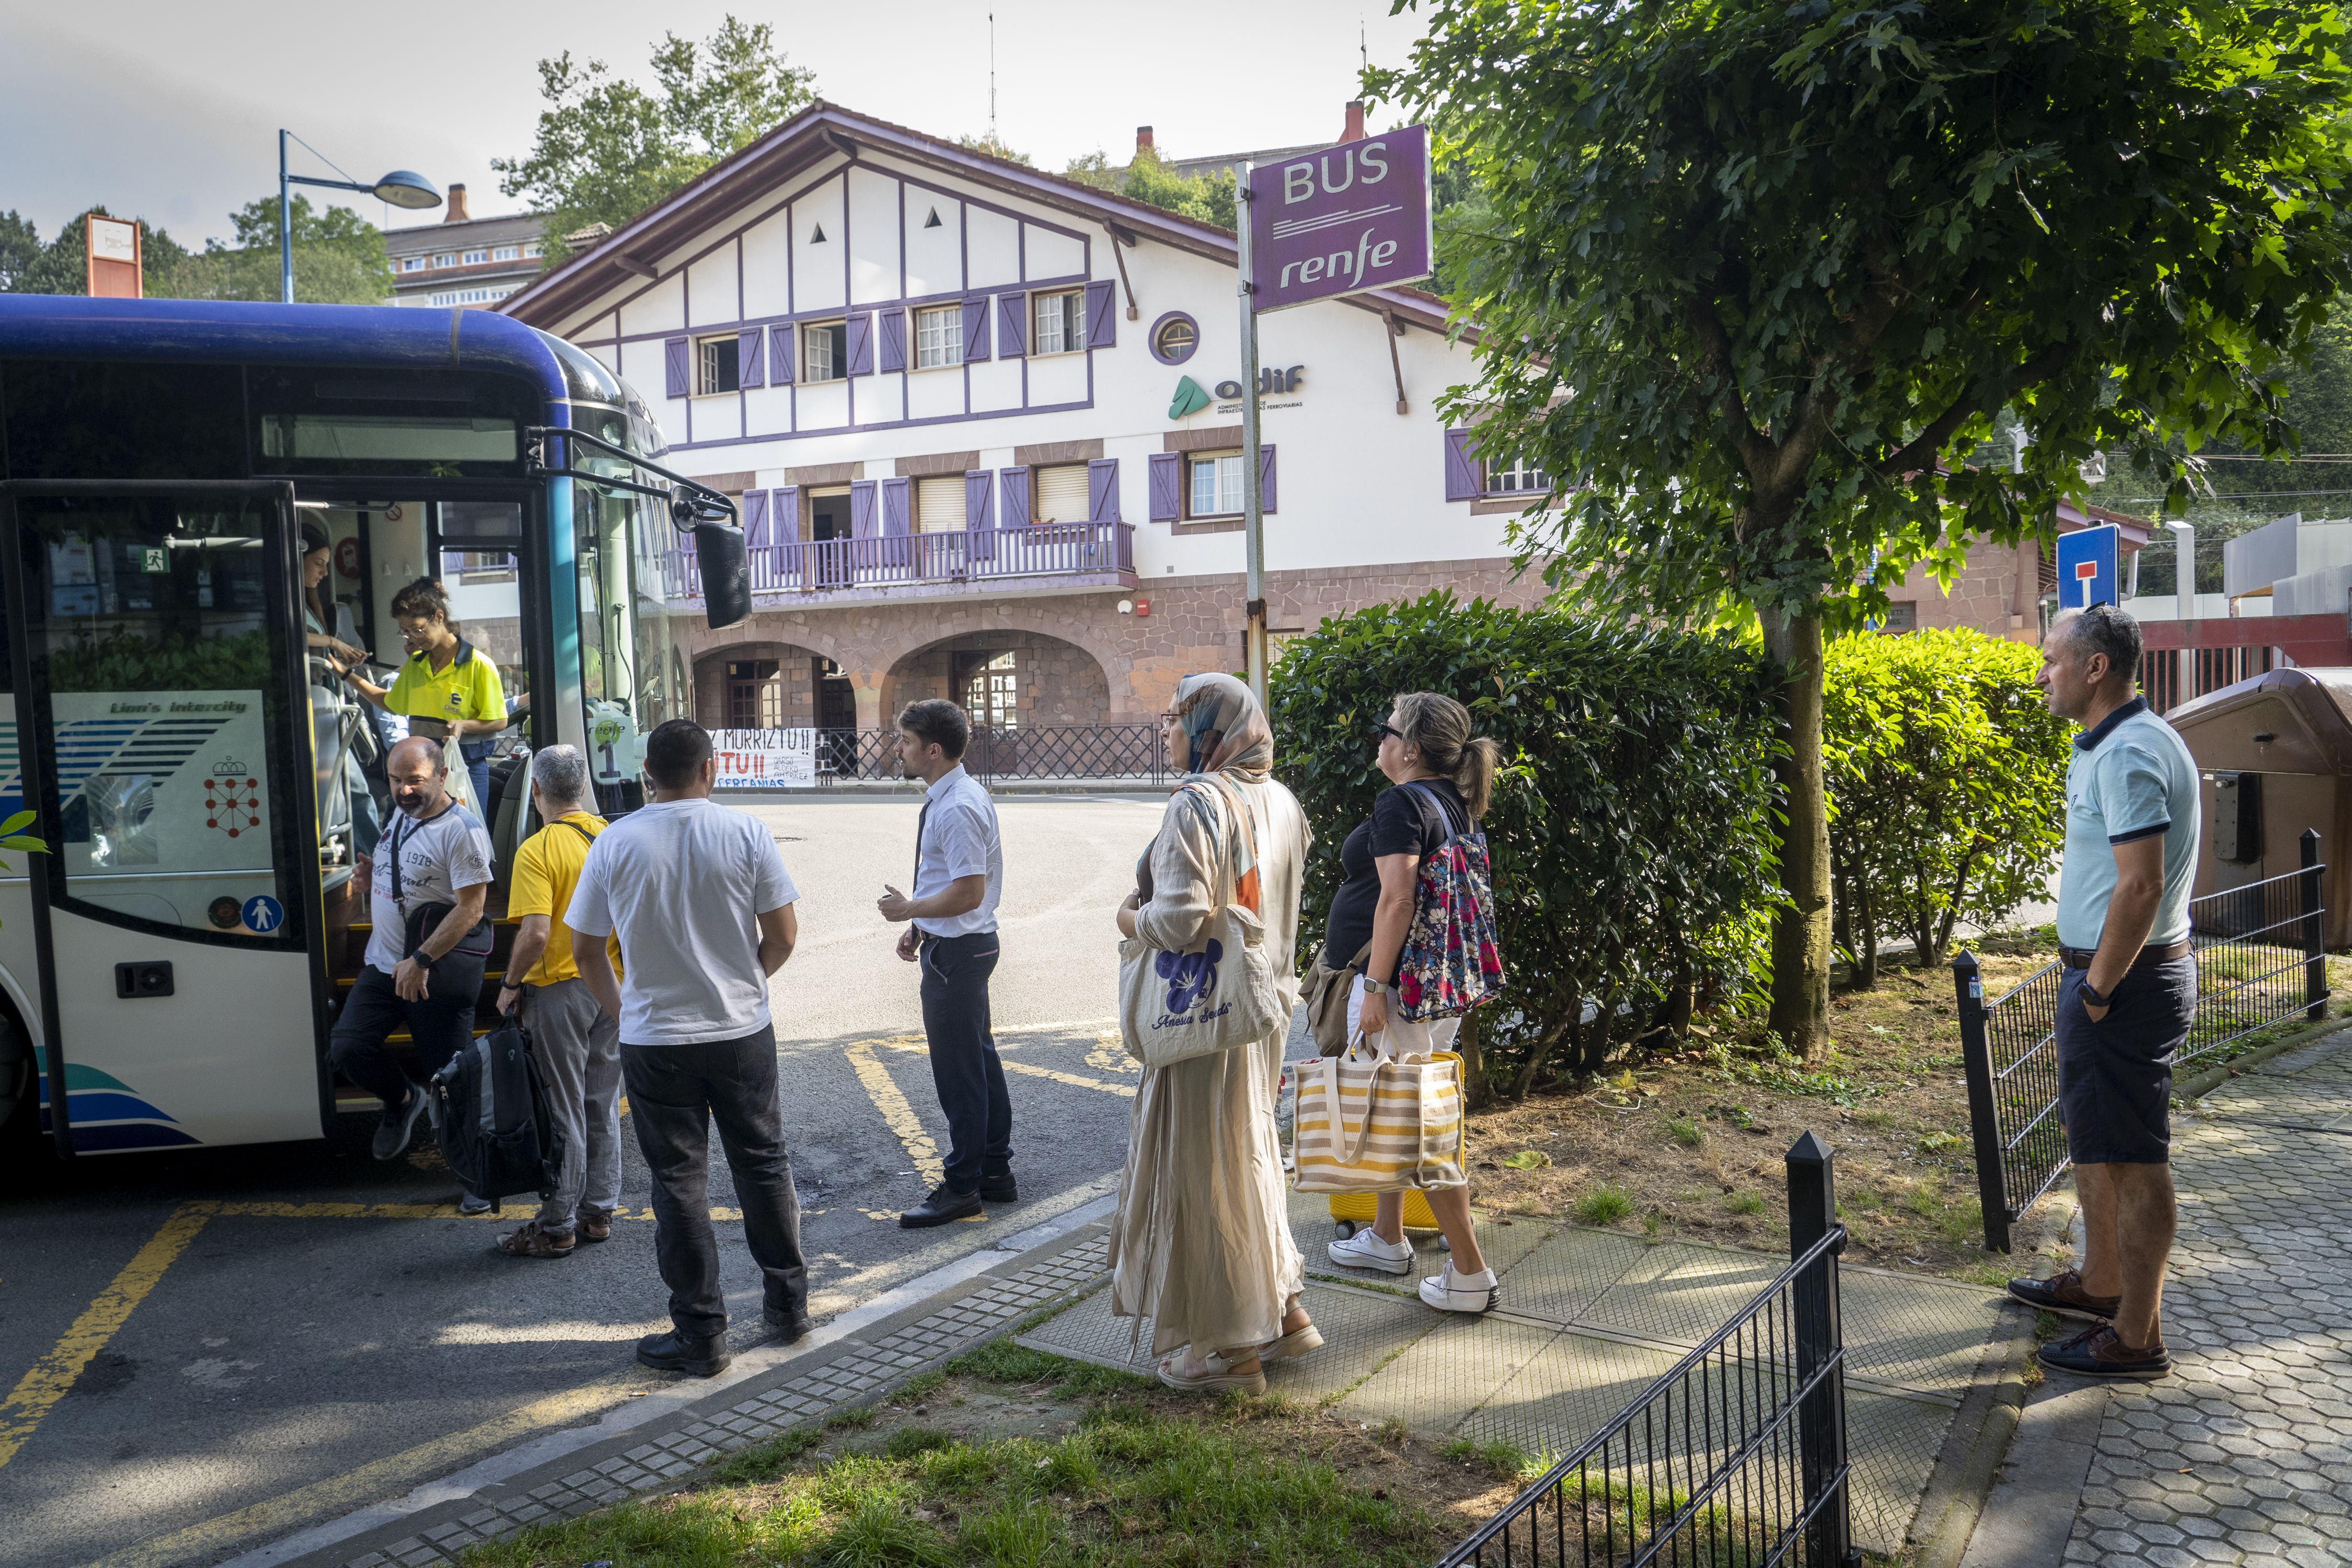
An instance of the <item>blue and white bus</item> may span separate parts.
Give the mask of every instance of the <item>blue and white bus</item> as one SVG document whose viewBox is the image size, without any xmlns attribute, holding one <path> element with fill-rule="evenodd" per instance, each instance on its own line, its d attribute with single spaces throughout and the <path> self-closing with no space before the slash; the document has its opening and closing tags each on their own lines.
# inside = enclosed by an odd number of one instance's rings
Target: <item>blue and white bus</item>
<svg viewBox="0 0 2352 1568">
<path fill-rule="evenodd" d="M 714 626 L 749 611 L 732 503 L 656 466 L 665 447 L 641 400 L 596 360 L 553 337 L 487 312 L 0 295 L 0 816 L 29 808 L 47 853 L 0 852 L 0 1142 L 70 1155 L 315 1139 L 372 1104 L 326 1068 L 327 1031 L 365 944 L 367 907 L 353 883 L 352 765 L 384 736 L 306 644 L 303 525 L 326 532 L 334 564 L 316 595 L 336 635 L 391 667 L 403 657 L 389 601 L 412 578 L 440 578 L 468 641 L 496 663 L 517 719 L 499 742 L 509 755 L 562 741 L 590 752 L 607 811 L 637 801 L 636 742 L 654 723 L 691 711 L 686 625 L 665 607 L 656 563 L 692 536 Z M 530 828 L 524 768 L 506 768 L 484 805 L 499 858 L 491 913 L 500 917 L 512 851 Z"/>
</svg>

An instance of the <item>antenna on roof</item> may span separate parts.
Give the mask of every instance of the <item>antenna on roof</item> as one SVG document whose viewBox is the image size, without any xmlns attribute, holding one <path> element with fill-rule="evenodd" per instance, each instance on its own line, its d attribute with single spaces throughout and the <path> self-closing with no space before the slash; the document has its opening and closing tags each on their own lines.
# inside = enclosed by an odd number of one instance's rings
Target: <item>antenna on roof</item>
<svg viewBox="0 0 2352 1568">
<path fill-rule="evenodd" d="M 1369 58 L 1366 28 L 1362 15 L 1360 11 L 1360 56 L 1363 69 L 1369 70 Z"/>
<path fill-rule="evenodd" d="M 996 103 L 996 82 L 993 15 L 992 10 L 988 15 L 990 61 L 990 108 L 989 138 L 992 147 L 1001 149 L 1002 144 L 998 135 Z"/>
</svg>

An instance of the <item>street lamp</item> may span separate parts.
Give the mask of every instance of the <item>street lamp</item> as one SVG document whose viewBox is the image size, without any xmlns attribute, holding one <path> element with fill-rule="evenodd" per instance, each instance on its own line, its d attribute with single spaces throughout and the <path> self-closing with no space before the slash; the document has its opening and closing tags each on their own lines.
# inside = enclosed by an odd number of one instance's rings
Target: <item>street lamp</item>
<svg viewBox="0 0 2352 1568">
<path fill-rule="evenodd" d="M 442 194 L 421 175 L 407 170 L 390 171 L 373 184 L 289 174 L 288 167 L 288 143 L 289 132 L 282 128 L 279 132 L 279 232 L 281 257 L 281 302 L 295 302 L 291 257 L 289 185 L 296 184 L 370 194 L 393 205 L 412 210 L 426 210 L 442 205 Z"/>
</svg>

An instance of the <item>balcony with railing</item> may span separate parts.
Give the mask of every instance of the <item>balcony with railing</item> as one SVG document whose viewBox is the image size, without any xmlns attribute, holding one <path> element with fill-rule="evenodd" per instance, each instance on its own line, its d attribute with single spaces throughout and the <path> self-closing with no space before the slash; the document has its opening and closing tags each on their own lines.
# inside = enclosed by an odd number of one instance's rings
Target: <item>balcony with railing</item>
<svg viewBox="0 0 2352 1568">
<path fill-rule="evenodd" d="M 757 545 L 748 548 L 751 586 L 755 599 L 806 605 L 987 593 L 1048 593 L 1133 588 L 1137 583 L 1133 555 L 1134 525 L 1117 522 L 1057 523 Z M 662 584 L 667 600 L 698 602 L 702 592 L 694 552 L 679 549 L 643 563 Z"/>
</svg>

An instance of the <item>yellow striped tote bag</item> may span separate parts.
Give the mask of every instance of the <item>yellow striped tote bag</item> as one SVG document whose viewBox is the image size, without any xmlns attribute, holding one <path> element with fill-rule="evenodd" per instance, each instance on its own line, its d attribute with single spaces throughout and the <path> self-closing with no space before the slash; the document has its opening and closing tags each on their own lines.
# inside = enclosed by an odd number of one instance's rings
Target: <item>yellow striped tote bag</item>
<svg viewBox="0 0 2352 1568">
<path fill-rule="evenodd" d="M 1461 1161 L 1463 1101 L 1459 1057 L 1451 1051 L 1399 1059 L 1360 1055 L 1352 1051 L 1300 1062 L 1295 1126 L 1296 1185 L 1300 1192 L 1379 1192 L 1454 1187 L 1465 1184 Z"/>
</svg>

